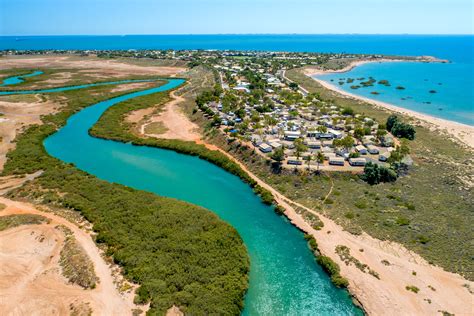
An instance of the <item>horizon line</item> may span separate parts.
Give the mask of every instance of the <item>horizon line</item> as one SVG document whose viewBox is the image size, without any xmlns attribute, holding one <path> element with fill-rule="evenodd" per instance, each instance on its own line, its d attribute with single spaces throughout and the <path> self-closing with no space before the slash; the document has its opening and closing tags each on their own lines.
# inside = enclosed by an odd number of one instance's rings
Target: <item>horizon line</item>
<svg viewBox="0 0 474 316">
<path fill-rule="evenodd" d="M 389 36 L 462 36 L 474 36 L 474 33 L 165 33 L 161 34 L 151 33 L 150 34 L 144 33 L 131 33 L 129 34 L 43 34 L 3 35 L 0 34 L 0 37 L 33 37 L 52 36 L 50 37 L 59 36 L 122 36 L 120 37 L 127 36 L 227 36 L 231 35 L 248 36 L 271 35 L 292 35 L 296 36 L 319 35 L 355 35 L 378 36 L 384 35 Z"/>
</svg>

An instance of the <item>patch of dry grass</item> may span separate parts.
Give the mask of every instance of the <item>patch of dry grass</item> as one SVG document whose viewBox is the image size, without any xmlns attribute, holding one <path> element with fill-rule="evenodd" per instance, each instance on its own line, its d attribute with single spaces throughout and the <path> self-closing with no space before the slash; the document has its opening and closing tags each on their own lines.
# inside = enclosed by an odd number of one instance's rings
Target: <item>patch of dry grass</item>
<svg viewBox="0 0 474 316">
<path fill-rule="evenodd" d="M 0 217 L 0 231 L 15 227 L 22 225 L 33 225 L 45 223 L 49 223 L 49 219 L 39 215 L 29 214 L 16 214 L 12 215 L 8 215 Z M 2 209 L 2 205 L 5 206 L 4 204 L 0 204 L 0 210 Z"/>
<path fill-rule="evenodd" d="M 87 255 L 85 251 L 75 238 L 71 230 L 64 226 L 58 226 L 58 229 L 64 232 L 66 238 L 62 249 L 60 253 L 60 265 L 62 269 L 62 274 L 68 279 L 70 283 L 76 284 L 86 289 L 94 289 L 99 280 L 95 273 L 93 263 Z"/>
</svg>

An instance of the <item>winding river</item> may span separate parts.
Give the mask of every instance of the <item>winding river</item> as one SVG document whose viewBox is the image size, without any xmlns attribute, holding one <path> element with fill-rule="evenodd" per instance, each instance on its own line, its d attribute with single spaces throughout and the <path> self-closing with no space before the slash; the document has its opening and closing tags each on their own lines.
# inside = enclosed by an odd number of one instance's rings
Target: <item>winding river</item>
<svg viewBox="0 0 474 316">
<path fill-rule="evenodd" d="M 88 135 L 88 131 L 96 122 L 106 109 L 120 102 L 140 96 L 166 91 L 177 87 L 184 82 L 180 79 L 169 79 L 167 83 L 161 86 L 130 93 L 89 106 L 71 117 L 65 126 L 44 141 L 44 146 L 49 154 L 65 162 L 72 163 L 81 169 L 102 179 L 165 196 L 180 199 L 207 208 L 237 229 L 247 247 L 251 262 L 249 287 L 245 300 L 243 315 L 361 315 L 361 311 L 353 305 L 347 291 L 335 288 L 331 283 L 328 277 L 317 264 L 304 239 L 303 234 L 284 218 L 276 215 L 271 207 L 264 205 L 247 184 L 237 177 L 210 163 L 195 157 L 179 154 L 173 151 L 141 146 L 94 138 Z M 4 92 L 0 94 L 27 94 L 57 92 L 90 87 L 98 84 L 33 91 Z M 126 83 L 133 81 L 108 82 L 108 84 Z"/>
<path fill-rule="evenodd" d="M 11 85 L 15 85 L 26 81 L 23 79 L 36 76 L 43 74 L 43 72 L 41 71 L 34 71 L 34 72 L 27 74 L 15 76 L 12 76 L 4 79 L 2 83 L 1 82 L 0 87 Z"/>
</svg>

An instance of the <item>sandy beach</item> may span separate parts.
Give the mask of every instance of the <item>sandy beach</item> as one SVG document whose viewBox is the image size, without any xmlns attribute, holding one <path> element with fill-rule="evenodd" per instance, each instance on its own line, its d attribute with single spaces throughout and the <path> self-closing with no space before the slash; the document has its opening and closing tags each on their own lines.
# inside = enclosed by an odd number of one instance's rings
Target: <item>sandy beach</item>
<svg viewBox="0 0 474 316">
<path fill-rule="evenodd" d="M 461 144 L 474 149 L 474 126 L 472 126 L 460 123 L 439 118 L 404 108 L 391 104 L 361 96 L 345 91 L 334 85 L 325 81 L 314 77 L 316 75 L 331 73 L 338 73 L 347 72 L 358 66 L 368 63 L 379 62 L 400 62 L 401 60 L 378 59 L 376 60 L 360 60 L 352 62 L 350 65 L 338 70 L 324 70 L 317 68 L 309 67 L 304 70 L 305 74 L 315 80 L 324 87 L 340 94 L 346 97 L 364 101 L 377 107 L 389 110 L 400 114 L 409 116 L 417 120 L 417 123 L 426 127 L 433 131 L 436 130 L 446 134 L 454 140 Z"/>
</svg>

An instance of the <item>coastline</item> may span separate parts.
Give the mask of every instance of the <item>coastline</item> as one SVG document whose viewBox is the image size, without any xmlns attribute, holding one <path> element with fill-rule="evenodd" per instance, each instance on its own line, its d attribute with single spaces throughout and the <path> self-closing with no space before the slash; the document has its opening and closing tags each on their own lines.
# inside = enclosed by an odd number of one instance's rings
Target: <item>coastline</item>
<svg viewBox="0 0 474 316">
<path fill-rule="evenodd" d="M 470 293 L 464 288 L 462 284 L 474 284 L 459 275 L 446 271 L 439 267 L 430 264 L 420 256 L 395 242 L 378 240 L 365 233 L 358 236 L 351 234 L 325 215 L 308 208 L 289 199 L 257 176 L 235 156 L 219 147 L 201 138 L 196 138 L 194 142 L 205 146 L 208 150 L 220 152 L 233 161 L 260 186 L 273 194 L 275 204 L 285 208 L 284 214 L 292 224 L 301 231 L 315 237 L 320 253 L 331 258 L 338 264 L 341 270 L 341 275 L 349 280 L 348 292 L 368 315 L 377 315 L 382 314 L 393 315 L 435 314 L 440 310 L 447 310 L 456 314 L 468 314 L 470 309 L 461 303 L 470 300 Z M 338 245 L 343 245 L 349 247 L 351 255 L 378 273 L 380 280 L 367 273 L 362 272 L 354 264 L 346 265 L 335 250 Z M 296 208 L 302 208 L 320 218 L 325 226 L 320 230 L 316 230 L 307 223 L 301 215 L 297 213 Z M 409 285 L 413 285 L 423 291 L 419 294 L 412 293 L 405 288 Z M 170 131 L 172 138 L 177 139 L 181 137 L 177 131 Z M 160 135 L 150 135 L 142 132 L 140 136 L 160 138 Z M 179 111 L 174 107 L 175 115 Z M 430 286 L 438 290 L 431 290 Z"/>
<path fill-rule="evenodd" d="M 399 114 L 406 115 L 418 120 L 418 124 L 422 125 L 432 130 L 437 130 L 445 133 L 453 140 L 474 150 L 474 126 L 469 125 L 436 117 L 411 110 L 392 104 L 385 102 L 376 100 L 345 91 L 338 87 L 321 79 L 313 77 L 317 75 L 332 73 L 342 73 L 347 72 L 358 66 L 369 63 L 381 62 L 406 62 L 406 60 L 388 59 L 378 59 L 376 60 L 360 60 L 352 62 L 347 66 L 341 69 L 335 70 L 325 70 L 309 67 L 304 69 L 304 74 L 316 81 L 325 88 L 340 94 L 346 97 L 362 101 L 370 104 L 376 107 L 385 109 Z M 444 62 L 434 59 L 430 62 Z"/>
</svg>

